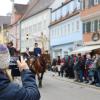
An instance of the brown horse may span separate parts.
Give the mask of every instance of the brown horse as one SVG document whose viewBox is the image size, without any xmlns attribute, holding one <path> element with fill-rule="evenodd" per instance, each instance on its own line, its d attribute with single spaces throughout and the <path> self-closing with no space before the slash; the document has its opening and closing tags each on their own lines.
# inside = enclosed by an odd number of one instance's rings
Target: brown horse
<svg viewBox="0 0 100 100">
<path fill-rule="evenodd" d="M 29 67 L 32 72 L 35 72 L 38 78 L 39 83 L 39 87 L 42 87 L 42 84 L 43 76 L 46 70 L 46 60 L 44 56 L 42 55 L 39 57 L 30 57 L 27 61 Z"/>
</svg>

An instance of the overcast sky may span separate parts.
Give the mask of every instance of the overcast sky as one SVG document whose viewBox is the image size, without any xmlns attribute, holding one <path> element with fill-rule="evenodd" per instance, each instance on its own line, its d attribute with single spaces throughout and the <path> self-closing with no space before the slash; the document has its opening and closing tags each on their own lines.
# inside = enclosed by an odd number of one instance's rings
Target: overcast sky
<svg viewBox="0 0 100 100">
<path fill-rule="evenodd" d="M 11 0 L 0 0 L 0 15 L 5 15 L 10 12 L 11 12 L 12 6 Z M 22 3 L 23 4 L 24 3 L 25 4 L 30 0 L 15 0 L 16 3 Z"/>
</svg>

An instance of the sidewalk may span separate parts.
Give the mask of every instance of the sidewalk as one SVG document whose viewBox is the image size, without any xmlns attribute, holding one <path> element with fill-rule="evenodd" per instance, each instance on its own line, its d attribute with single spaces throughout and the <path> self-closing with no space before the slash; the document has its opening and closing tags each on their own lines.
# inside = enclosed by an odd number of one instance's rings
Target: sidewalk
<svg viewBox="0 0 100 100">
<path fill-rule="evenodd" d="M 57 79 L 60 80 L 65 81 L 71 83 L 72 83 L 85 87 L 92 88 L 98 90 L 100 90 L 100 87 L 96 87 L 95 85 L 90 85 L 83 82 L 84 83 L 75 82 L 74 79 L 69 79 L 65 77 L 58 76 L 58 74 L 53 74 L 55 73 L 51 72 L 52 76 Z M 49 73 L 50 73 L 50 72 L 49 71 Z"/>
</svg>

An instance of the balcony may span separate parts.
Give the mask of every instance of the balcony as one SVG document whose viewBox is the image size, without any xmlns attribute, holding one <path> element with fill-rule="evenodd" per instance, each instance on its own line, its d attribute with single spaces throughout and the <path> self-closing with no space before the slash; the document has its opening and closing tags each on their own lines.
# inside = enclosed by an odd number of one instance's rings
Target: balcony
<svg viewBox="0 0 100 100">
<path fill-rule="evenodd" d="M 84 9 L 86 10 L 82 10 L 80 14 L 83 21 L 84 20 L 89 19 L 97 16 L 100 15 L 100 4 L 98 5 L 94 5 L 96 6 L 89 8 Z"/>
</svg>

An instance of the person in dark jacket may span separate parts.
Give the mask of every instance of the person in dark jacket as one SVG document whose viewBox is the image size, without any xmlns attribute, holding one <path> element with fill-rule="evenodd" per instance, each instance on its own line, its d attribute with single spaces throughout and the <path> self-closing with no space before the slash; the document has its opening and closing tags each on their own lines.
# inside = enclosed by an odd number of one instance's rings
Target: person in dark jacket
<svg viewBox="0 0 100 100">
<path fill-rule="evenodd" d="M 0 43 L 0 100 L 39 100 L 40 98 L 40 94 L 38 88 L 36 84 L 35 78 L 35 74 L 30 71 L 28 66 L 25 61 L 24 61 L 22 57 L 21 56 L 21 61 L 17 61 L 19 67 L 20 73 L 21 71 L 22 86 L 19 85 L 12 82 L 11 81 L 12 79 L 9 73 L 8 74 L 8 69 L 10 57 L 9 52 L 6 46 L 5 45 L 1 45 Z"/>
<path fill-rule="evenodd" d="M 12 41 L 7 44 L 7 45 L 10 55 L 11 56 L 15 56 L 17 52 L 16 48 L 14 47 L 13 46 L 13 42 Z"/>
<path fill-rule="evenodd" d="M 41 48 L 38 47 L 38 43 L 35 43 L 35 47 L 33 53 L 34 56 L 37 57 L 41 55 L 41 52 L 42 54 Z"/>
</svg>

